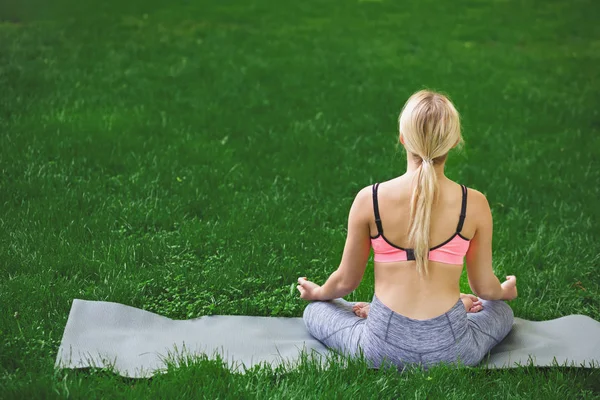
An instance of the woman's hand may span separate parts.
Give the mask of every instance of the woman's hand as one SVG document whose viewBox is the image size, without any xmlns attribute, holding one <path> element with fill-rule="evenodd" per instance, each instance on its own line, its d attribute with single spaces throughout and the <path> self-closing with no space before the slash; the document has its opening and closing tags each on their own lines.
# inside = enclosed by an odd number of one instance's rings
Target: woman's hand
<svg viewBox="0 0 600 400">
<path fill-rule="evenodd" d="M 467 312 L 468 313 L 473 313 L 481 311 L 483 309 L 483 305 L 480 299 L 474 295 L 461 293 L 460 298 L 464 305 Z"/>
<path fill-rule="evenodd" d="M 306 277 L 298 278 L 298 283 L 297 288 L 300 293 L 300 298 L 306 300 L 320 300 L 319 296 L 321 287 L 313 282 L 307 280 Z"/>
<path fill-rule="evenodd" d="M 506 277 L 506 281 L 501 284 L 503 293 L 502 299 L 505 300 L 512 300 L 516 298 L 518 294 L 517 292 L 516 283 L 516 277 L 512 275 Z"/>
</svg>

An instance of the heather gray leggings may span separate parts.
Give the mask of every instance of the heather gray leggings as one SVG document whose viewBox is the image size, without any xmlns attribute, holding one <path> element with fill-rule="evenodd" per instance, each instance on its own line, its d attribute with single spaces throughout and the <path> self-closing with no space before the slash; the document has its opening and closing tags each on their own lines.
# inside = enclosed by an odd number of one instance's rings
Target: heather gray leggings
<svg viewBox="0 0 600 400">
<path fill-rule="evenodd" d="M 401 368 L 408 364 L 419 364 L 425 367 L 442 362 L 452 364 L 460 363 L 471 366 L 478 364 L 492 348 L 502 340 L 510 332 L 513 322 L 513 310 L 503 301 L 490 301 L 482 300 L 483 310 L 476 313 L 467 313 L 460 298 L 449 311 L 435 318 L 424 320 L 417 320 L 406 317 L 391 310 L 374 296 L 367 319 L 357 317 L 352 310 L 353 303 L 341 299 L 312 302 L 305 309 L 303 319 L 311 335 L 328 347 L 351 356 L 357 356 L 361 350 L 367 360 L 376 368 L 392 365 Z"/>
</svg>

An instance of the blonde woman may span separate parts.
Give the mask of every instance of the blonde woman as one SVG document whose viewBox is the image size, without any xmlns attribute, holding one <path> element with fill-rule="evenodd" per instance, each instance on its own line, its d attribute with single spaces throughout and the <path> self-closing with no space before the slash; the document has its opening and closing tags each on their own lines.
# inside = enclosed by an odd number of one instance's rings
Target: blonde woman
<svg viewBox="0 0 600 400">
<path fill-rule="evenodd" d="M 297 287 L 303 300 L 314 300 L 305 309 L 304 320 L 309 332 L 326 346 L 350 355 L 358 355 L 360 350 L 375 368 L 390 363 L 400 368 L 408 364 L 430 365 L 440 363 L 475 365 L 510 332 L 513 322 L 513 310 L 503 301 L 517 298 L 516 278 L 510 275 L 502 285 L 492 270 L 492 215 L 485 195 L 449 180 L 444 173 L 445 161 L 451 149 L 462 143 L 459 114 L 447 96 L 423 89 L 409 98 L 399 117 L 400 141 L 407 153 L 407 172 L 397 178 L 362 189 L 356 197 L 349 213 L 347 238 L 340 266 L 322 286 L 299 277 Z M 364 274 L 371 247 L 374 253 L 375 294 L 371 303 L 350 303 L 340 299 L 357 288 Z M 460 294 L 459 283 L 465 257 L 470 287 L 476 295 Z"/>
</svg>

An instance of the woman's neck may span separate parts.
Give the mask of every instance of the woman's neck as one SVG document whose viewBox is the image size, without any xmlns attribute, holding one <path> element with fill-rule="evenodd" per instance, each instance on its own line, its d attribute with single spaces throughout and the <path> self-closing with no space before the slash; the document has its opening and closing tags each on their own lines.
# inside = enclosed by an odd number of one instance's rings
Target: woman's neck
<svg viewBox="0 0 600 400">
<path fill-rule="evenodd" d="M 412 175 L 412 174 L 416 173 L 420 165 L 420 163 L 416 162 L 411 159 L 411 157 L 407 157 L 407 173 Z M 436 164 L 434 165 L 434 169 L 438 178 L 438 179 L 445 178 L 444 167 L 445 169 L 445 162 L 440 162 L 442 163 Z"/>
</svg>

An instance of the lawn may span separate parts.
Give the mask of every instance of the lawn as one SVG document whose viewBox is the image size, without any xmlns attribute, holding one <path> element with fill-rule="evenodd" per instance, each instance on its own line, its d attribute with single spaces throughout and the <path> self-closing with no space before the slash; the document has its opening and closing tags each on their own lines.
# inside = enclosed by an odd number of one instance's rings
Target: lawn
<svg viewBox="0 0 600 400">
<path fill-rule="evenodd" d="M 306 305 L 289 289 L 299 275 L 322 283 L 338 265 L 344 242 L 348 209 L 356 193 L 366 185 L 402 174 L 407 163 L 397 144 L 397 115 L 411 93 L 425 87 L 449 93 L 462 116 L 466 148 L 449 156 L 447 176 L 487 194 L 494 216 L 494 270 L 499 277 L 514 273 L 519 280 L 519 298 L 511 303 L 517 317 L 539 321 L 579 313 L 600 320 L 600 112 L 600 5 L 593 1 L 342 1 L 308 0 L 300 2 L 175 0 L 171 2 L 145 1 L 3 0 L 0 7 L 0 397 L 13 398 L 213 398 L 331 398 L 368 397 L 435 398 L 600 398 L 600 370 L 526 367 L 499 371 L 437 368 L 399 373 L 368 370 L 359 361 L 324 371 L 309 362 L 294 371 L 258 367 L 244 375 L 230 373 L 218 362 L 201 359 L 149 380 L 127 380 L 106 371 L 54 371 L 53 364 L 73 298 L 119 302 L 178 319 L 221 314 L 297 317 Z M 364 281 L 348 300 L 369 300 L 373 293 L 373 269 L 368 267 Z M 466 275 L 462 276 L 462 291 L 469 292 Z"/>
</svg>

